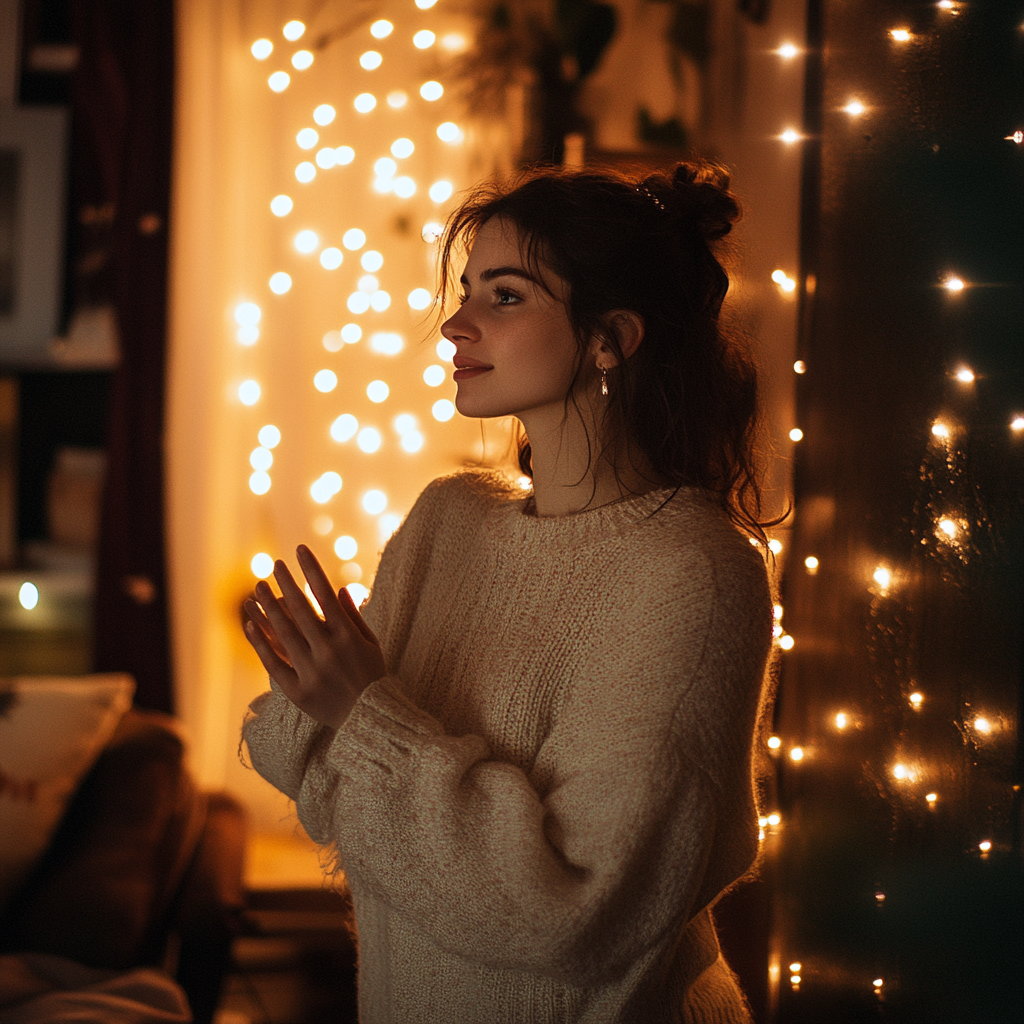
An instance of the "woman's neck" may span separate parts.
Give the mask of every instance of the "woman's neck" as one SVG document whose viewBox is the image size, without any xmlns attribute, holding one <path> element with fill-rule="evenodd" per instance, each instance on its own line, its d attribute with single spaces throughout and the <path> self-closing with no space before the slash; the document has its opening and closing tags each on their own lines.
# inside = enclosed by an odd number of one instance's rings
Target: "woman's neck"
<svg viewBox="0 0 1024 1024">
<path fill-rule="evenodd" d="M 524 414 L 520 416 L 531 446 L 535 515 L 545 518 L 571 514 L 599 507 L 632 495 L 647 493 L 661 486 L 640 453 L 627 451 L 627 444 L 618 444 L 603 453 L 595 415 L 585 406 L 578 411 L 571 404 L 563 417 Z"/>
</svg>

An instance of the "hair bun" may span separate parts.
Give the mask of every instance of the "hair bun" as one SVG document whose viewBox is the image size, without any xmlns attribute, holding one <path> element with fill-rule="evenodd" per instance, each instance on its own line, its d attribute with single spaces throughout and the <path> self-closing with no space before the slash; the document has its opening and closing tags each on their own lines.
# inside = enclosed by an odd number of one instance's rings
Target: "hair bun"
<svg viewBox="0 0 1024 1024">
<path fill-rule="evenodd" d="M 737 199 L 728 189 L 730 181 L 728 172 L 721 166 L 708 162 L 679 163 L 671 177 L 669 194 L 659 189 L 659 196 L 674 216 L 690 222 L 707 242 L 713 242 L 727 235 L 741 214 Z"/>
</svg>

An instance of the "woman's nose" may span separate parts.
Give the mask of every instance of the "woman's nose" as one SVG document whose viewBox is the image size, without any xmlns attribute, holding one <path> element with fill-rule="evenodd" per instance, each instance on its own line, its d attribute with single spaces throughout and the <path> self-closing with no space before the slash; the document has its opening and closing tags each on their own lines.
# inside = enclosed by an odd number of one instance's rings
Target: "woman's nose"
<svg viewBox="0 0 1024 1024">
<path fill-rule="evenodd" d="M 474 341 L 479 339 L 479 332 L 468 313 L 465 306 L 462 306 L 449 318 L 442 324 L 440 329 L 443 336 L 450 341 L 454 343 L 458 341 Z"/>
</svg>

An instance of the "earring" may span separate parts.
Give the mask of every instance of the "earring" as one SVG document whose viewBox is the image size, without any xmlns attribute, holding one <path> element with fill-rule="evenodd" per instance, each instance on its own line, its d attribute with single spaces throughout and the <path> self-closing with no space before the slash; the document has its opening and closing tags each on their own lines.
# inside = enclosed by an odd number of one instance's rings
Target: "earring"
<svg viewBox="0 0 1024 1024">
<path fill-rule="evenodd" d="M 609 391 L 607 377 L 607 368 L 601 368 L 601 392 L 602 396 L 609 396 Z"/>
</svg>

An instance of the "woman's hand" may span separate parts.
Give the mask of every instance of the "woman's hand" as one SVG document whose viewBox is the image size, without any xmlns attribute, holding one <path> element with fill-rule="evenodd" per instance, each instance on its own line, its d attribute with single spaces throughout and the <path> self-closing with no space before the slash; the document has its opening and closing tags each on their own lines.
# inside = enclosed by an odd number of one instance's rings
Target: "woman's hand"
<svg viewBox="0 0 1024 1024">
<path fill-rule="evenodd" d="M 297 549 L 298 562 L 325 617 L 320 618 L 282 560 L 275 563 L 274 575 L 283 596 L 276 599 L 268 583 L 261 580 L 255 588 L 256 599 L 244 603 L 249 618 L 244 631 L 268 673 L 297 707 L 321 723 L 336 729 L 343 723 L 364 689 L 387 672 L 379 642 L 356 608 L 347 590 L 341 588 L 336 595 L 316 557 L 302 544 Z"/>
</svg>

